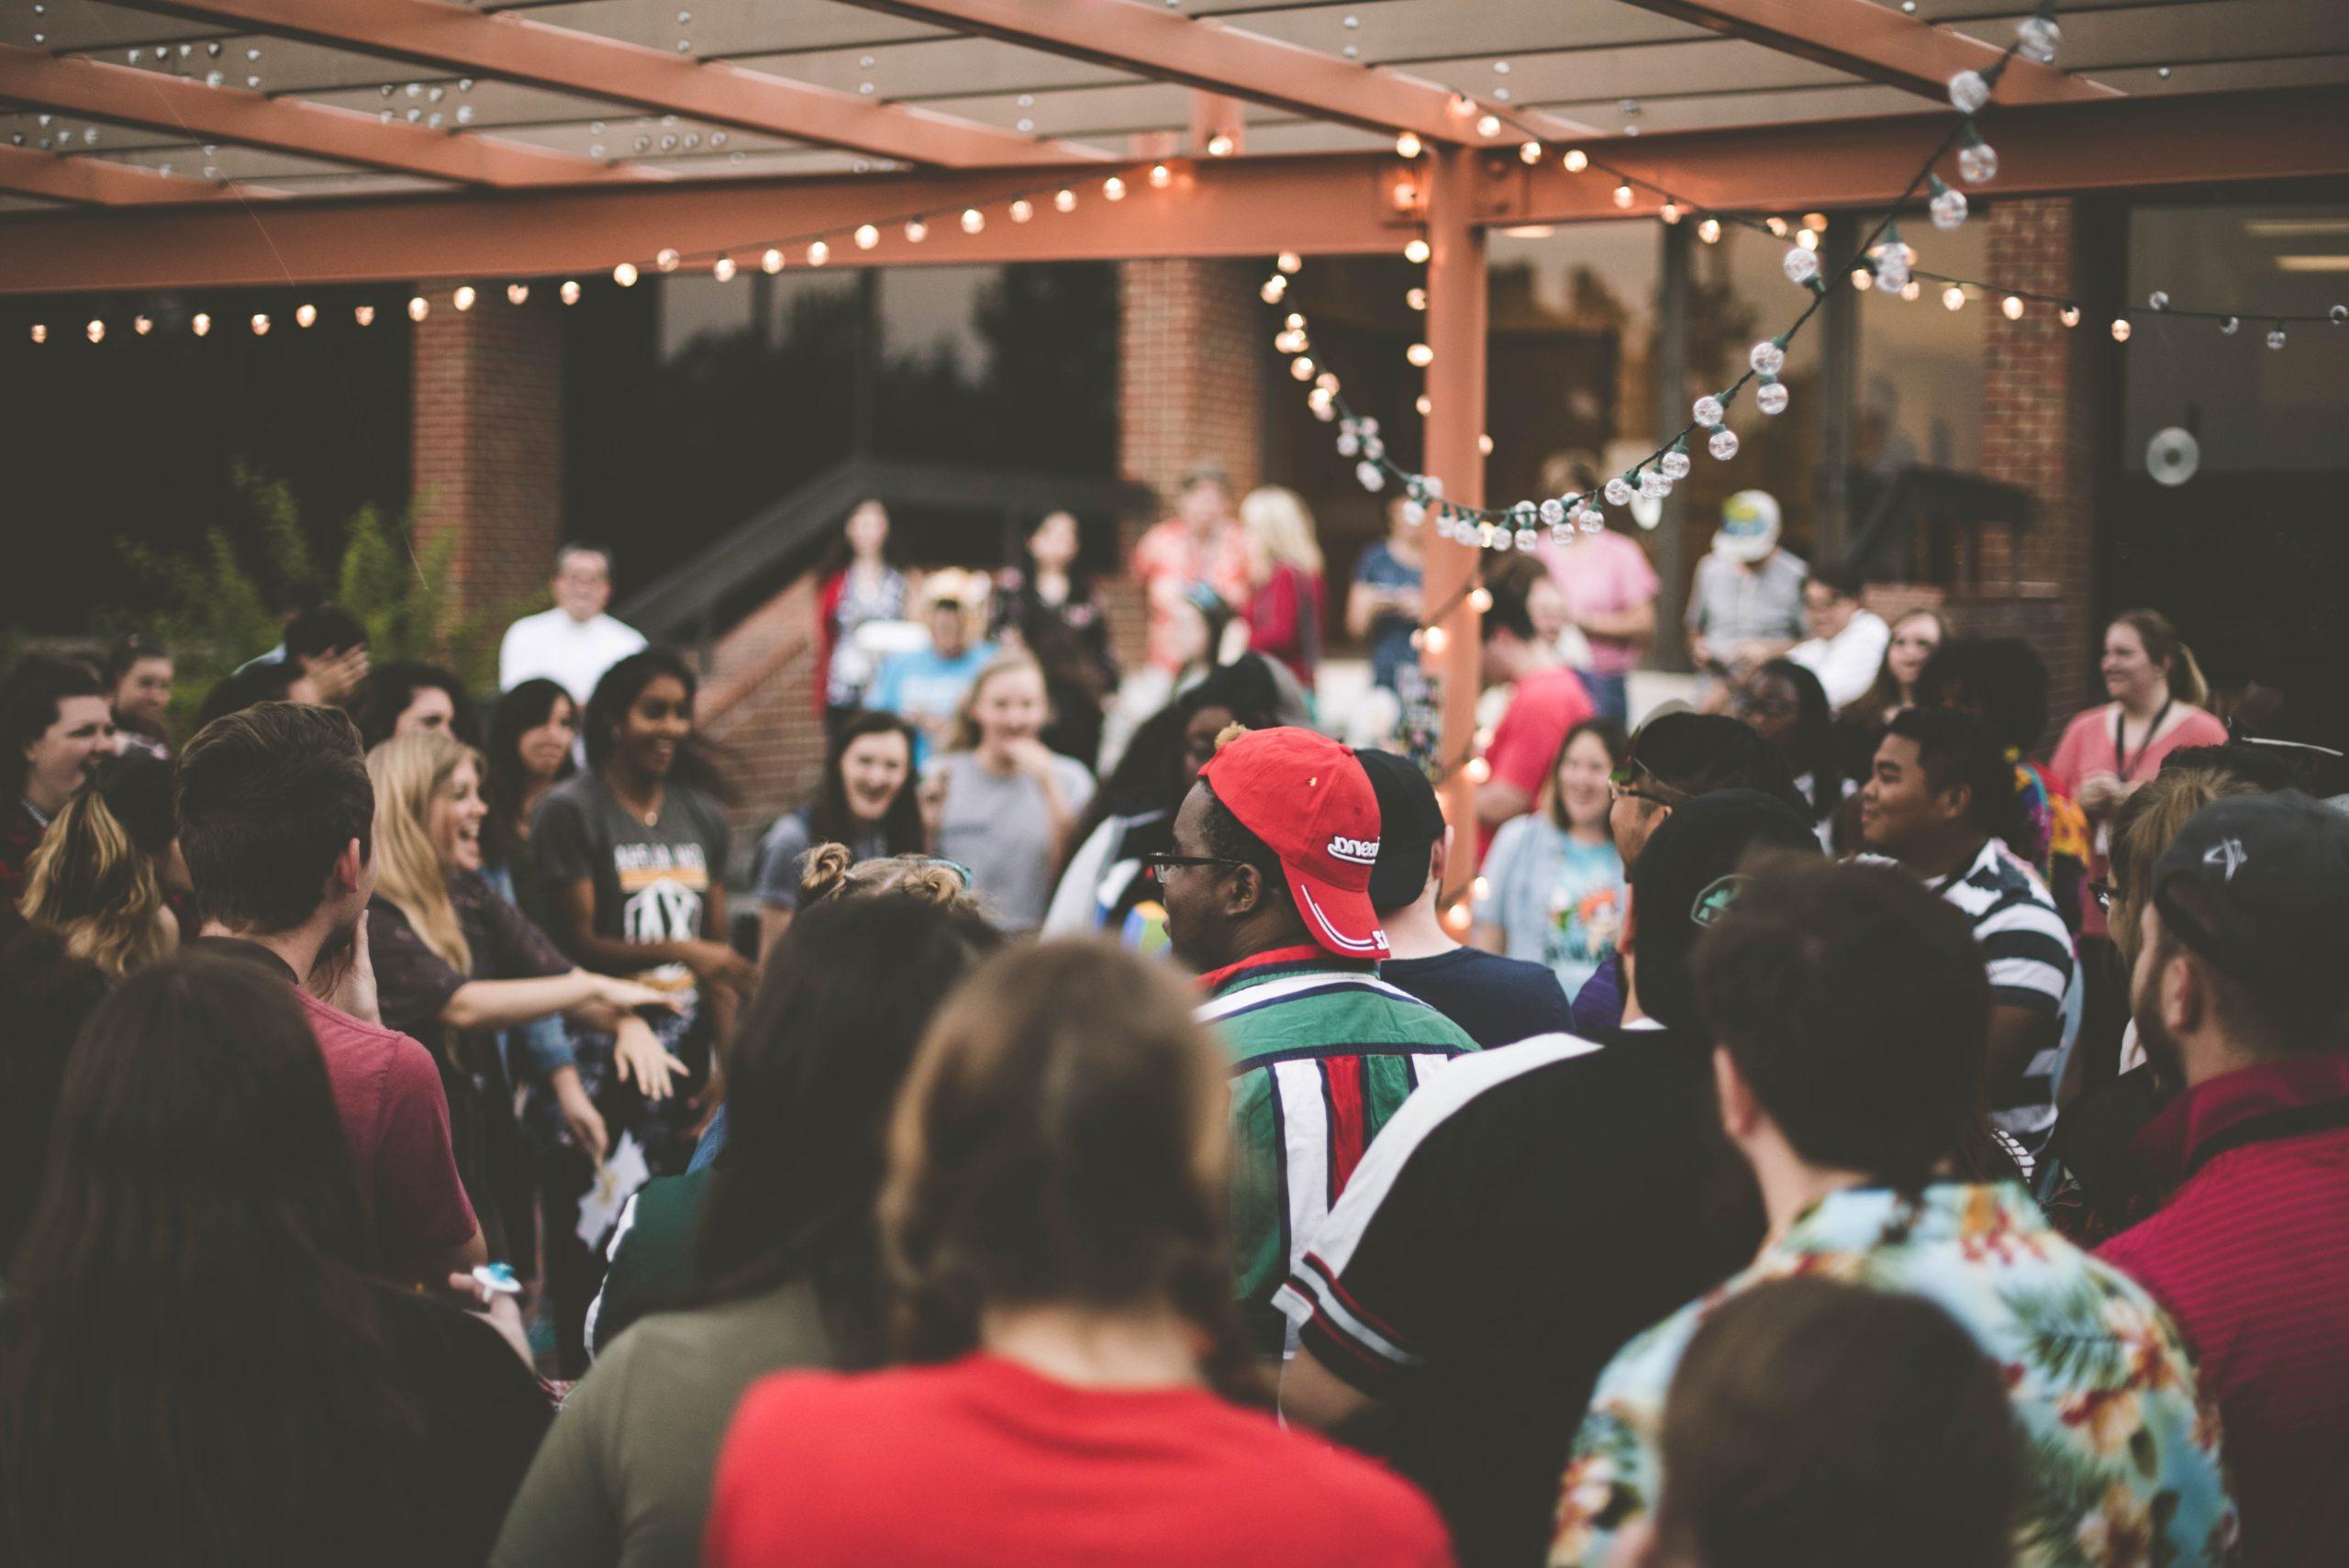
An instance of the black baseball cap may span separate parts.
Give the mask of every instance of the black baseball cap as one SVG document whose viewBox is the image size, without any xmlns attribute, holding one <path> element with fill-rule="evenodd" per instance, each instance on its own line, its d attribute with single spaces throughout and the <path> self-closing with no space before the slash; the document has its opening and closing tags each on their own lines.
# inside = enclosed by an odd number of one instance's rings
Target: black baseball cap
<svg viewBox="0 0 2349 1568">
<path fill-rule="evenodd" d="M 1706 794 L 1677 806 L 1644 847 L 1629 880 L 1633 898 L 1633 981 L 1642 1012 L 1671 1029 L 1699 1028 L 1692 960 L 1698 939 L 1733 903 L 1744 881 L 1740 866 L 1755 850 L 1780 849 L 1813 856 L 1822 853 L 1813 826 L 1787 802 L 1753 789 L 1727 789 Z"/>
<path fill-rule="evenodd" d="M 2349 945 L 2349 817 L 2296 790 L 2220 799 L 2191 817 L 2154 868 L 2153 902 L 2168 929 L 2221 972 L 2254 986 L 2273 983 L 2280 995 L 2299 995 L 2319 988 L 2332 1013 L 2349 1005 L 2349 967 L 2342 959 Z M 2195 908 L 2183 907 L 2175 895 L 2183 884 L 2193 887 Z"/>
<path fill-rule="evenodd" d="M 1437 795 L 1421 767 L 1406 757 L 1382 751 L 1360 750 L 1354 755 L 1370 778 L 1381 817 L 1380 847 L 1368 888 L 1373 907 L 1382 915 L 1415 903 L 1426 887 L 1431 852 L 1447 828 Z"/>
</svg>

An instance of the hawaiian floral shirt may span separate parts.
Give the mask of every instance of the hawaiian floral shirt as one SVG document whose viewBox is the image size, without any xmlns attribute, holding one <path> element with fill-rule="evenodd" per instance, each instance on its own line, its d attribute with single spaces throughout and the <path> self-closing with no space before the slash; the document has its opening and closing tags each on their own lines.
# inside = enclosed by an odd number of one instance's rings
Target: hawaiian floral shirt
<svg viewBox="0 0 2349 1568">
<path fill-rule="evenodd" d="M 1883 1188 L 1838 1192 L 1809 1208 L 1742 1273 L 1631 1341 L 1603 1372 L 1563 1479 L 1551 1564 L 1597 1567 L 1607 1560 L 1613 1532 L 1654 1505 L 1664 1401 L 1675 1367 L 1700 1318 L 1728 1296 L 1779 1277 L 1810 1273 L 1931 1298 L 1971 1331 L 2004 1370 L 2026 1447 L 2028 1477 L 2013 1561 L 2018 1568 L 2173 1568 L 2225 1562 L 2236 1535 L 2236 1514 L 2222 1474 L 2216 1415 L 2200 1405 L 2191 1359 L 2176 1329 L 2140 1285 L 2056 1235 L 2021 1185 L 1935 1184 L 1913 1199 Z"/>
</svg>

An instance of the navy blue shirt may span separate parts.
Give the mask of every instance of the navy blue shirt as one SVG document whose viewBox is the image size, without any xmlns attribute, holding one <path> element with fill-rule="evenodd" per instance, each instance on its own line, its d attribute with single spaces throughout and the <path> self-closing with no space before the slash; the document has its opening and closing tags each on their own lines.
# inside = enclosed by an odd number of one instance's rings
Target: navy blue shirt
<svg viewBox="0 0 2349 1568">
<path fill-rule="evenodd" d="M 1573 1030 L 1568 1001 L 1553 972 L 1545 964 L 1508 958 L 1469 946 L 1432 957 L 1381 962 L 1378 977 L 1438 1009 L 1486 1049 L 1510 1044 L 1544 1033 Z"/>
</svg>

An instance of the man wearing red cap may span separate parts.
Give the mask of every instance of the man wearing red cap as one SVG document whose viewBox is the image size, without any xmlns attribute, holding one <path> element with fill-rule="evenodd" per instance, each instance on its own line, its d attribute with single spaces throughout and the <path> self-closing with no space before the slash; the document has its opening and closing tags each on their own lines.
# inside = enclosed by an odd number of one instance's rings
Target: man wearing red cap
<svg viewBox="0 0 2349 1568">
<path fill-rule="evenodd" d="M 1288 1328 L 1271 1299 L 1380 1129 L 1428 1073 L 1476 1045 L 1465 1032 L 1428 1005 L 1376 979 L 1375 963 L 1388 950 L 1367 891 L 1381 837 L 1378 806 L 1369 777 L 1350 750 L 1307 729 L 1283 728 L 1247 733 L 1221 746 L 1175 816 L 1172 853 L 1155 857 L 1174 953 L 1199 970 L 1209 996 L 1199 1016 L 1220 1029 L 1233 1050 L 1234 1239 L 1241 1307 L 1252 1340 L 1268 1354 L 1281 1351 Z"/>
</svg>

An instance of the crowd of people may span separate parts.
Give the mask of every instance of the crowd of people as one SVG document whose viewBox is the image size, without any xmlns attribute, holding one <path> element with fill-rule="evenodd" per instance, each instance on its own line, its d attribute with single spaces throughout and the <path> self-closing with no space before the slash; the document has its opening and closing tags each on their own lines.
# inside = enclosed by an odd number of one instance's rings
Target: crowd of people
<svg viewBox="0 0 2349 1568">
<path fill-rule="evenodd" d="M 566 546 L 544 611 L 507 631 L 492 701 L 433 665 L 371 659 L 359 622 L 315 604 L 175 727 L 171 649 L 134 636 L 100 663 L 28 653 L 0 682 L 0 1562 L 678 1564 L 1288 1562 L 1412 1568 L 2313 1564 L 2349 1541 L 2349 778 L 2324 694 L 2288 692 L 2225 723 L 2169 620 L 2132 609 L 2103 630 L 2104 694 L 2043 752 L 2051 683 L 2038 653 L 1927 608 L 1880 617 L 1858 579 L 1787 554 L 1771 496 L 1732 496 L 1688 599 L 1696 700 L 1626 719 L 1658 586 L 1636 539 L 1609 534 L 1489 564 L 1480 595 L 1486 717 L 1471 809 L 1454 821 L 1423 757 L 1325 734 L 1326 567 L 1303 502 L 1199 470 L 1131 561 L 1148 631 L 1130 673 L 1072 516 L 1040 517 L 1006 570 L 905 568 L 879 502 L 859 505 L 820 583 L 813 711 L 826 756 L 806 804 L 743 834 L 730 760 L 700 732 L 696 665 L 612 618 L 610 555 Z M 1397 510 L 1342 605 L 1392 720 L 1421 697 L 1422 528 Z"/>
</svg>

